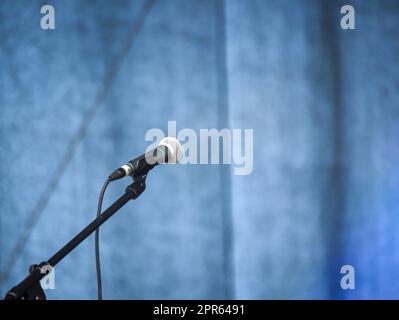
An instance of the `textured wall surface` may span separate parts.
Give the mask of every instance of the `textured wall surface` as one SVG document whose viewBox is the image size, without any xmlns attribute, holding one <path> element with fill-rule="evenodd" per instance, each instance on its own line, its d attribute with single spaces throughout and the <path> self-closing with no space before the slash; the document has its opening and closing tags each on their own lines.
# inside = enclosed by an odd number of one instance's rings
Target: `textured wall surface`
<svg viewBox="0 0 399 320">
<path fill-rule="evenodd" d="M 157 168 L 149 175 L 146 192 L 137 200 L 128 204 L 101 228 L 101 250 L 104 298 L 109 299 L 194 299 L 251 298 L 256 299 L 397 298 L 399 294 L 399 169 L 399 66 L 399 3 L 395 1 L 352 1 L 356 11 L 356 30 L 341 30 L 340 24 L 342 1 L 188 0 L 49 1 L 56 13 L 56 30 L 43 31 L 40 27 L 42 1 L 5 1 L 0 4 L 0 294 L 26 276 L 28 266 L 46 259 L 95 217 L 98 193 L 107 174 L 124 161 L 142 153 L 149 143 L 143 139 L 148 128 L 161 128 L 166 134 L 168 120 L 176 120 L 178 129 L 229 128 L 254 128 L 254 170 L 249 176 L 237 176 L 229 165 L 188 165 Z M 47 291 L 50 299 L 96 299 L 96 288 L 93 236 L 56 266 L 56 289 Z M 356 271 L 356 290 L 343 291 L 340 287 L 340 266 L 352 264 Z M 111 184 L 107 192 L 104 207 L 123 193 L 127 179 Z"/>
</svg>

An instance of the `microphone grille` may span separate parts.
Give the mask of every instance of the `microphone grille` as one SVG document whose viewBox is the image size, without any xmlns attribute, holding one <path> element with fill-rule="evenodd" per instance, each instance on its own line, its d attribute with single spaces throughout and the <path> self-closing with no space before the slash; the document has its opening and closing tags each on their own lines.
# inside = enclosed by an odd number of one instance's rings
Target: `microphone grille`
<svg viewBox="0 0 399 320">
<path fill-rule="evenodd" d="M 165 137 L 159 142 L 158 146 L 164 146 L 168 148 L 169 152 L 168 163 L 178 163 L 181 159 L 183 155 L 183 148 L 179 141 L 176 139 L 172 137 Z"/>
</svg>

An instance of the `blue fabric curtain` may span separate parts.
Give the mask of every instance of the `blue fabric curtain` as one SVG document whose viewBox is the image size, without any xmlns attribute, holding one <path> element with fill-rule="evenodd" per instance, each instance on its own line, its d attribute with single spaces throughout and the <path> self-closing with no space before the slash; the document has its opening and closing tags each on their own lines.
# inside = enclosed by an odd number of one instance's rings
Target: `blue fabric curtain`
<svg viewBox="0 0 399 320">
<path fill-rule="evenodd" d="M 356 30 L 343 30 L 340 26 L 342 1 L 291 0 L 127 1 L 49 1 L 55 8 L 56 30 L 41 30 L 40 25 L 42 1 L 17 1 L 5 0 L 0 3 L 0 284 L 1 294 L 25 276 L 29 265 L 46 259 L 95 217 L 98 192 L 107 174 L 126 160 L 142 153 L 148 144 L 144 139 L 147 129 L 159 128 L 167 132 L 168 119 L 177 121 L 177 129 L 226 128 L 254 128 L 254 171 L 248 176 L 236 176 L 229 165 L 199 165 L 165 166 L 150 173 L 146 192 L 136 201 L 128 204 L 101 229 L 101 249 L 104 295 L 105 299 L 188 298 L 316 299 L 395 298 L 399 297 L 399 150 L 398 146 L 399 128 L 399 1 L 350 1 L 355 8 Z M 50 299 L 96 299 L 94 243 L 92 236 L 55 267 L 55 289 L 46 292 Z M 349 264 L 355 268 L 355 290 L 341 290 L 340 267 Z M 122 193 L 127 180 L 113 183 L 107 192 L 104 208 Z"/>
</svg>

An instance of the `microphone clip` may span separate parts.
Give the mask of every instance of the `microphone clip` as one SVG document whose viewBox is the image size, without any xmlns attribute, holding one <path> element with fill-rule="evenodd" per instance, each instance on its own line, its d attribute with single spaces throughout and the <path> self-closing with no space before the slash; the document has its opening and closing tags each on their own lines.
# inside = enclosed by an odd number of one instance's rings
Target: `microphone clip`
<svg viewBox="0 0 399 320">
<path fill-rule="evenodd" d="M 143 174 L 131 176 L 133 180 L 133 183 L 129 185 L 126 189 L 126 193 L 130 195 L 131 200 L 137 199 L 145 190 L 146 186 L 146 182 L 147 174 L 146 172 L 145 174 Z"/>
</svg>

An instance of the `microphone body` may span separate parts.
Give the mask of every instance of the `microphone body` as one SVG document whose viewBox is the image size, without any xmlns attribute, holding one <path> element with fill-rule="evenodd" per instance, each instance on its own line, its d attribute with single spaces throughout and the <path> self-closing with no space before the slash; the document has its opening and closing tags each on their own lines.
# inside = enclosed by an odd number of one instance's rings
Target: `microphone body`
<svg viewBox="0 0 399 320">
<path fill-rule="evenodd" d="M 123 165 L 112 173 L 110 176 L 111 181 L 113 181 L 125 177 L 125 176 L 136 175 L 147 172 L 160 163 L 167 162 L 168 152 L 167 148 L 164 146 L 159 146 L 153 150 L 146 153 L 137 158 L 130 161 Z"/>
<path fill-rule="evenodd" d="M 165 137 L 167 138 L 162 139 L 156 148 L 144 154 L 139 157 L 128 162 L 113 172 L 109 177 L 110 181 L 118 180 L 126 176 L 144 175 L 155 166 L 159 164 L 166 163 L 177 163 L 181 158 L 183 153 L 183 149 L 180 143 L 174 138 L 170 137 Z"/>
</svg>

